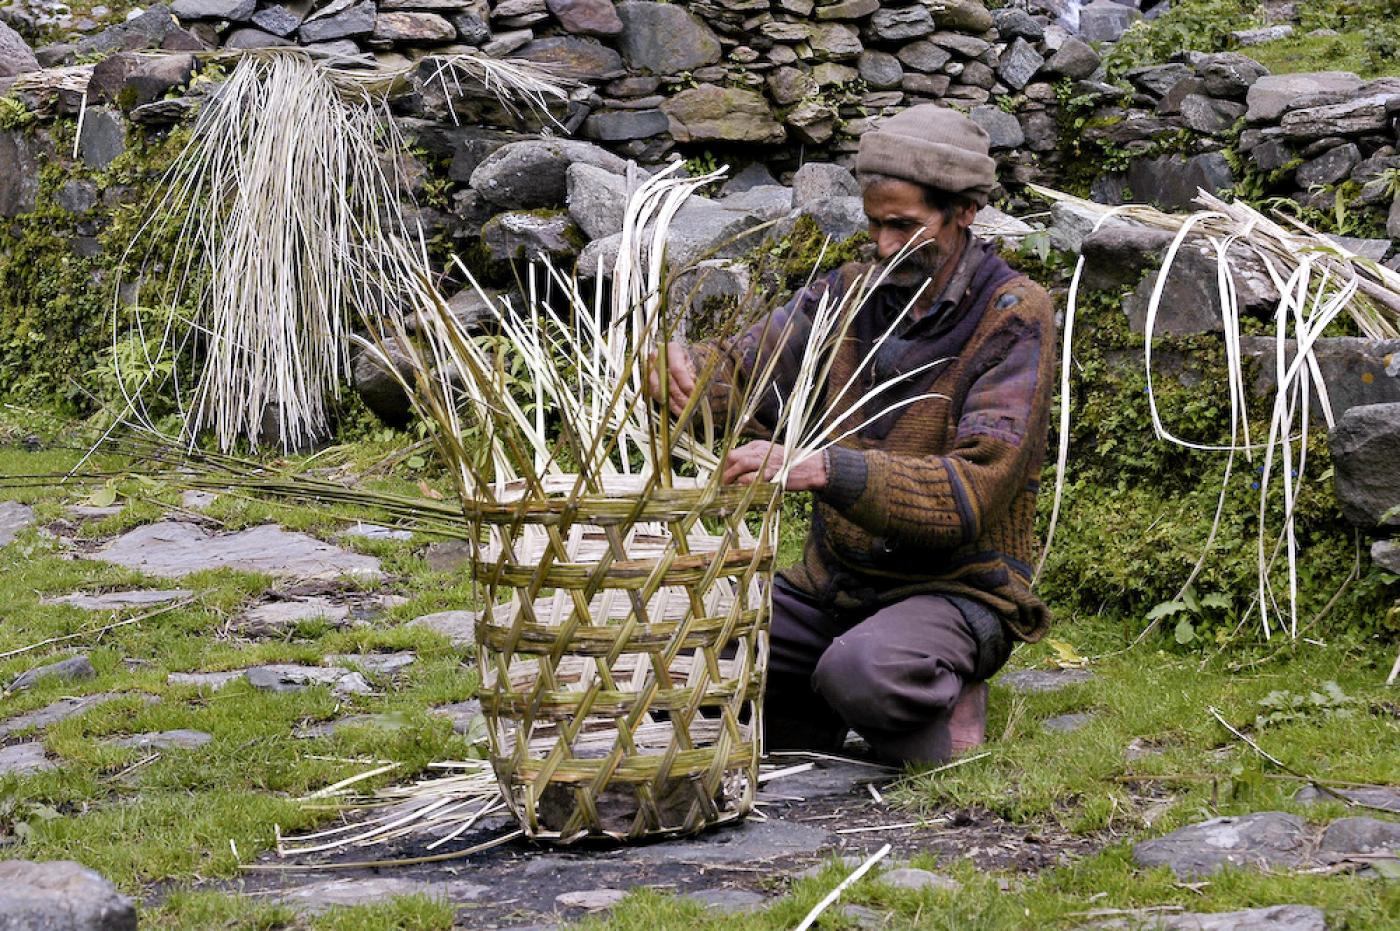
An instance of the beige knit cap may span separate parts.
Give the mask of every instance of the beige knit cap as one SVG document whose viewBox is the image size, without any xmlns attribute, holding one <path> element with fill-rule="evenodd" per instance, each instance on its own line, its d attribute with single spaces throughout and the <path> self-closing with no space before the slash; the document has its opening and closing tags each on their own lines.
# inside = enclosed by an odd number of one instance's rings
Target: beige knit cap
<svg viewBox="0 0 1400 931">
<path fill-rule="evenodd" d="M 856 173 L 879 173 L 967 197 L 984 207 L 996 179 L 996 163 L 989 155 L 989 136 L 984 129 L 959 112 L 933 104 L 921 104 L 905 110 L 883 121 L 877 128 L 860 136 Z"/>
</svg>

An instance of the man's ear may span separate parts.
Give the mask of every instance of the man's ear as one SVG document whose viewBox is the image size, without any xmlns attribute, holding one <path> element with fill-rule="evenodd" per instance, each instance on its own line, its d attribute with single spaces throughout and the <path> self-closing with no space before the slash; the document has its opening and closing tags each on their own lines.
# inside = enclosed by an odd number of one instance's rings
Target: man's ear
<svg viewBox="0 0 1400 931">
<path fill-rule="evenodd" d="M 960 230 L 965 230 L 971 227 L 979 208 L 975 203 L 966 206 L 960 209 L 955 216 L 955 222 Z"/>
</svg>

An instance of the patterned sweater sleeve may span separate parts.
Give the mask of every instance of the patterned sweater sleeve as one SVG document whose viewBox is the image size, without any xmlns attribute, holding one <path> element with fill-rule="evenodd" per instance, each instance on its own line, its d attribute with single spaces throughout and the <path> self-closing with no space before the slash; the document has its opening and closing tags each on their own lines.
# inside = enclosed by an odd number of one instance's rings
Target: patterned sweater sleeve
<svg viewBox="0 0 1400 931">
<path fill-rule="evenodd" d="M 946 455 L 921 457 L 843 447 L 830 448 L 828 485 L 820 495 L 844 516 L 873 535 L 926 548 L 952 548 L 978 539 L 990 517 L 1005 513 L 1030 478 L 1028 468 L 1042 456 L 1055 373 L 1053 316 L 1050 301 L 1042 290 L 1012 285 L 993 298 L 995 312 L 1002 315 L 995 332 L 979 349 L 973 363 L 974 376 L 962 406 L 952 447 Z"/>
<path fill-rule="evenodd" d="M 688 347 L 698 384 L 703 385 L 712 411 L 720 417 L 736 413 L 730 409 L 750 390 L 752 379 L 768 374 L 752 424 L 741 425 L 745 432 L 766 435 L 770 432 L 795 383 L 811 333 L 813 315 L 825 295 L 838 300 L 842 287 L 841 269 L 797 292 L 782 306 L 733 339 L 719 342 L 698 342 Z"/>
</svg>

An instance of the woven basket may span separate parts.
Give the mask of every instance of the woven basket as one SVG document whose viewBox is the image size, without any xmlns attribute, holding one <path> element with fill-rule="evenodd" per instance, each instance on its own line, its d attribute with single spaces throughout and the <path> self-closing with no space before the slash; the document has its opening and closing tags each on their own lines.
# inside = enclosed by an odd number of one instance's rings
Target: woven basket
<svg viewBox="0 0 1400 931">
<path fill-rule="evenodd" d="M 672 488 L 645 488 L 641 480 L 611 476 L 602 494 L 574 496 L 571 476 L 552 476 L 544 488 L 473 506 L 468 516 L 487 539 L 472 564 L 476 579 L 485 585 L 488 606 L 477 619 L 476 636 L 491 759 L 504 796 L 528 837 L 567 842 L 594 835 L 626 840 L 694 831 L 743 817 L 751 807 L 757 776 L 761 700 L 766 670 L 769 597 L 779 494 L 776 486 L 724 487 L 674 481 Z"/>
</svg>

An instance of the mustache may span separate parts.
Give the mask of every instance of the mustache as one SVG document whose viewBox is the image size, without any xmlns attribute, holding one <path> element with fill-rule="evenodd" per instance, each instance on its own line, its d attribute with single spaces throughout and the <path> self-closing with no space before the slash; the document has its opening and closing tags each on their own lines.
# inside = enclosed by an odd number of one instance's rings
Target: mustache
<svg viewBox="0 0 1400 931">
<path fill-rule="evenodd" d="M 895 283 L 906 283 L 911 280 L 919 281 L 926 277 L 933 277 L 941 270 L 947 260 L 947 254 L 936 241 L 931 240 L 903 256 L 897 263 L 892 259 L 880 260 L 879 266 L 887 281 Z"/>
</svg>

